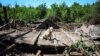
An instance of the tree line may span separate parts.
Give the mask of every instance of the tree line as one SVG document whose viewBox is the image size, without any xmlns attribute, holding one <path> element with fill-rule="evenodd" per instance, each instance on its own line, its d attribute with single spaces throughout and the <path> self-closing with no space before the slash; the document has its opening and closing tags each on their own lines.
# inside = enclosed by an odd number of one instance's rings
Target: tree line
<svg viewBox="0 0 100 56">
<path fill-rule="evenodd" d="M 57 3 L 52 4 L 50 8 L 49 9 L 46 5 L 46 3 L 38 5 L 40 6 L 35 7 L 31 6 L 27 7 L 23 5 L 24 6 L 20 6 L 17 4 L 13 7 L 9 6 L 11 5 L 3 6 L 0 2 L 0 25 L 1 25 L 8 22 L 12 20 L 18 20 L 22 21 L 26 23 L 31 23 L 39 19 L 47 18 L 51 19 L 50 20 L 63 22 L 68 23 L 77 23 L 88 22 L 94 14 L 95 16 L 98 15 L 100 16 L 100 1 L 96 2 L 92 4 L 90 4 L 80 5 L 79 3 L 75 2 L 71 5 L 73 6 L 69 6 L 64 2 L 60 4 L 55 4 Z"/>
</svg>

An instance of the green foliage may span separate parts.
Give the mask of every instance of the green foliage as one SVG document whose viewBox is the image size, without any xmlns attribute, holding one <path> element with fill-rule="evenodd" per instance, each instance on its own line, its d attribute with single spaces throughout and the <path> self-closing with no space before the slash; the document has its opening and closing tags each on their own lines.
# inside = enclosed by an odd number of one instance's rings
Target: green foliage
<svg viewBox="0 0 100 56">
<path fill-rule="evenodd" d="M 71 18 L 73 22 L 77 22 L 79 20 L 80 22 L 80 20 L 84 14 L 83 13 L 83 7 L 77 3 L 74 3 L 71 8 Z"/>
<path fill-rule="evenodd" d="M 43 19 L 45 16 L 47 11 L 46 4 L 43 4 L 39 5 L 36 9 L 37 13 L 37 17 L 40 19 Z"/>
<path fill-rule="evenodd" d="M 73 44 L 69 47 L 66 47 L 64 53 L 68 53 L 73 51 L 82 52 L 84 54 L 82 55 L 89 56 L 89 53 L 93 53 L 95 50 L 95 46 L 90 46 L 90 47 L 85 45 L 83 41 L 78 41 L 77 43 Z"/>
<path fill-rule="evenodd" d="M 59 5 L 61 16 L 61 21 L 63 22 L 67 22 L 68 24 L 70 17 L 70 9 L 66 4 L 64 1 L 61 5 Z"/>
<path fill-rule="evenodd" d="M 59 6 L 55 3 L 51 5 L 52 14 L 53 16 L 60 17 L 61 16 Z"/>
<path fill-rule="evenodd" d="M 100 17 L 100 0 L 98 0 L 95 4 L 93 13 L 95 14 L 93 15 L 99 15 Z"/>
<path fill-rule="evenodd" d="M 100 12 L 99 8 L 100 9 L 99 7 L 100 3 L 98 2 L 95 3 L 91 5 L 89 4 L 84 5 L 80 5 L 80 4 L 75 2 L 72 6 L 68 7 L 64 1 L 63 3 L 59 4 L 59 5 L 55 3 L 50 6 L 52 7 L 48 8 L 47 8 L 45 3 L 40 5 L 36 7 L 30 6 L 28 7 L 24 6 L 20 6 L 16 4 L 15 7 L 12 7 L 9 5 L 6 6 L 7 10 L 7 14 L 9 21 L 12 19 L 14 19 L 22 21 L 29 23 L 31 22 L 29 21 L 33 22 L 39 19 L 42 19 L 46 17 L 54 17 L 50 19 L 55 19 L 56 18 L 60 20 L 61 22 L 72 23 L 70 22 L 80 23 L 89 21 L 91 16 L 93 16 L 91 15 L 95 13 L 93 12 L 98 13 L 100 13 L 99 10 Z M 2 11 L 2 5 L 0 2 L 0 14 L 3 21 L 3 17 L 5 16 L 1 16 L 5 13 L 2 13 L 3 9 Z M 92 10 L 95 8 L 96 11 Z"/>
<path fill-rule="evenodd" d="M 89 21 L 90 24 L 94 24 L 95 25 L 100 24 L 100 0 L 99 0 L 94 4 L 93 8 L 94 6 L 93 11 L 91 14 L 92 14 L 92 17 Z"/>
</svg>

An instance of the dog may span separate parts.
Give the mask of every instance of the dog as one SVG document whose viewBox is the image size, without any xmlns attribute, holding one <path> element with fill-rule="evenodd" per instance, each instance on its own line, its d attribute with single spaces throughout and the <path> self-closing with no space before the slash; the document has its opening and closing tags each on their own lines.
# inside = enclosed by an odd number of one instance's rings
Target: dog
<svg viewBox="0 0 100 56">
<path fill-rule="evenodd" d="M 43 39 L 47 40 L 51 40 L 53 29 L 53 27 L 49 27 L 43 34 L 40 38 Z"/>
</svg>

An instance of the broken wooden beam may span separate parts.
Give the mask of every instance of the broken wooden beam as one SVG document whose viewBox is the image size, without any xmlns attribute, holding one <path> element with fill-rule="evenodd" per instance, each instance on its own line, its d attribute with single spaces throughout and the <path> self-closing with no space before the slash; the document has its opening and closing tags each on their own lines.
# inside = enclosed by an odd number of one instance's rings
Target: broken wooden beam
<svg viewBox="0 0 100 56">
<path fill-rule="evenodd" d="M 24 37 L 22 38 L 15 39 L 17 40 L 14 42 L 21 44 L 25 43 L 23 44 L 35 45 L 41 33 L 41 31 L 37 32 L 35 31 L 33 31 L 31 32 L 22 36 Z"/>
<path fill-rule="evenodd" d="M 35 56 L 40 56 L 41 52 L 41 50 L 38 50 L 38 51 Z"/>
</svg>

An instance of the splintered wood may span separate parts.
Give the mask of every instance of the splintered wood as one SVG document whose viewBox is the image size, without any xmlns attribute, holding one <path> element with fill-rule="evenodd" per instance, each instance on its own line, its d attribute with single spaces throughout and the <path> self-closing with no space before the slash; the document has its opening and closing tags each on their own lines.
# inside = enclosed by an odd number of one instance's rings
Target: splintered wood
<svg viewBox="0 0 100 56">
<path fill-rule="evenodd" d="M 76 41 L 80 39 L 80 38 L 76 36 L 74 35 L 76 34 L 73 34 L 63 30 L 64 29 L 60 29 L 60 31 L 53 31 L 52 33 L 51 40 L 49 40 L 41 39 L 40 37 L 44 34 L 45 30 L 37 31 L 33 30 L 33 31 L 28 33 L 17 39 L 16 38 L 16 42 L 22 44 L 20 43 L 31 44 L 32 45 L 37 44 L 39 46 L 44 46 L 42 45 L 47 46 L 69 46 L 76 42 L 78 42 Z M 37 42 L 37 43 L 34 42 L 38 41 Z M 40 33 L 41 33 L 41 34 L 40 35 Z"/>
<path fill-rule="evenodd" d="M 31 32 L 31 30 L 25 31 L 20 31 L 13 29 L 10 30 L 0 31 L 0 37 L 1 35 L 0 39 L 1 37 L 1 41 L 6 40 L 4 39 L 9 40 L 14 39 L 16 43 L 23 44 L 21 43 L 27 44 L 31 44 L 31 45 L 35 44 L 35 42 L 39 36 L 39 33 L 40 35 L 41 31 L 32 30 Z"/>
<path fill-rule="evenodd" d="M 40 56 L 41 52 L 41 50 L 38 50 L 38 51 L 35 56 Z"/>
<path fill-rule="evenodd" d="M 66 31 L 62 29 L 57 29 L 55 32 L 55 29 L 52 33 L 51 40 L 47 40 L 39 38 L 43 35 L 43 34 L 45 31 L 46 30 L 36 31 L 34 28 L 34 30 L 27 32 L 29 31 L 18 31 L 14 30 L 4 31 L 0 31 L 0 36 L 4 38 L 4 39 L 9 38 L 7 39 L 14 38 L 15 38 L 15 42 L 20 44 L 24 44 L 22 43 L 32 45 L 37 44 L 37 46 L 69 46 L 75 43 L 81 39 L 81 37 L 77 35 L 74 33 L 67 31 Z M 87 44 L 85 45 L 90 45 L 88 46 L 93 45 L 92 41 L 88 38 L 82 38 L 84 42 L 85 43 Z"/>
<path fill-rule="evenodd" d="M 68 38 L 70 38 L 73 43 L 76 43 L 81 40 L 82 37 L 82 41 L 88 46 L 90 46 L 94 45 L 93 41 L 97 44 L 99 45 L 100 43 L 99 44 L 96 40 L 96 43 L 93 39 L 92 41 L 90 37 L 83 37 L 78 35 L 73 32 L 74 33 L 67 31 L 62 30 L 64 29 L 60 29 L 62 33 L 63 32 Z"/>
<path fill-rule="evenodd" d="M 39 38 L 37 44 L 39 46 L 47 45 L 48 46 L 70 46 L 73 42 L 71 39 L 62 32 L 53 31 L 52 34 L 51 40 L 47 40 Z M 43 30 L 40 36 L 41 37 L 44 32 Z"/>
</svg>

